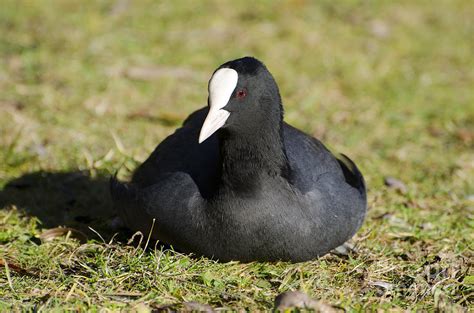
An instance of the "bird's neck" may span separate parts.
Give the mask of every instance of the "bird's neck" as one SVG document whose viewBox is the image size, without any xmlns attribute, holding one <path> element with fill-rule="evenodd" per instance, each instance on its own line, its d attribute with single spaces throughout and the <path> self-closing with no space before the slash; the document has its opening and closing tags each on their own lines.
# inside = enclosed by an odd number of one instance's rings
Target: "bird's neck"
<svg viewBox="0 0 474 313">
<path fill-rule="evenodd" d="M 262 179 L 274 178 L 280 176 L 288 178 L 289 174 L 289 167 L 283 141 L 281 127 L 275 128 L 267 129 L 255 129 L 246 134 L 240 133 L 236 135 L 224 132 L 220 137 L 220 151 L 222 163 L 222 167 L 220 185 L 221 189 L 233 190 L 233 192 L 245 192 L 253 190 L 258 190 L 258 186 L 262 183 Z"/>
</svg>

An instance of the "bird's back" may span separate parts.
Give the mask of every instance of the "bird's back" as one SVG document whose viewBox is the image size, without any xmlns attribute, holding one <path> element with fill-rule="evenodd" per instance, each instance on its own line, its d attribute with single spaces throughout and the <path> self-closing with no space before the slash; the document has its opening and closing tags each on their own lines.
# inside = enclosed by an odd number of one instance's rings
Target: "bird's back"
<svg viewBox="0 0 474 313">
<path fill-rule="evenodd" d="M 213 136 L 206 141 L 200 144 L 198 142 L 200 128 L 208 111 L 207 107 L 194 111 L 185 121 L 182 127 L 178 129 L 172 134 L 163 140 L 144 163 L 137 168 L 132 179 L 132 183 L 142 188 L 150 186 L 154 184 L 164 175 L 175 172 L 187 173 L 193 179 L 202 195 L 206 197 L 215 189 L 217 180 L 219 159 L 218 144 L 216 136 Z"/>
<path fill-rule="evenodd" d="M 367 205 L 365 181 L 357 167 L 347 156 L 343 155 L 336 157 L 318 140 L 285 123 L 284 128 L 284 139 L 286 152 L 292 172 L 291 180 L 295 188 L 304 195 L 316 219 L 322 217 L 326 222 L 333 225 L 334 232 L 331 236 L 331 240 L 343 242 L 351 237 L 361 225 L 364 219 Z"/>
</svg>

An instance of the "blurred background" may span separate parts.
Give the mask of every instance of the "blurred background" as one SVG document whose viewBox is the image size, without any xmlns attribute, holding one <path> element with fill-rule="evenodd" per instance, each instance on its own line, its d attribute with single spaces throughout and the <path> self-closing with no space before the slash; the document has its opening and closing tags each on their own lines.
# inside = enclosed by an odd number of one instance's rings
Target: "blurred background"
<svg viewBox="0 0 474 313">
<path fill-rule="evenodd" d="M 279 84 L 287 122 L 319 138 L 332 150 L 347 154 L 358 164 L 368 183 L 370 212 L 361 233 L 360 248 L 367 252 L 356 261 L 350 276 L 341 272 L 337 262 L 330 265 L 326 289 L 312 289 L 336 301 L 378 303 L 379 298 L 353 298 L 354 294 L 364 295 L 359 279 L 383 280 L 407 288 L 394 303 L 408 308 L 415 302 L 442 303 L 427 294 L 440 287 L 456 302 L 465 305 L 474 280 L 465 264 L 472 254 L 474 215 L 474 0 L 428 1 L 287 0 L 283 1 L 152 1 L 112 0 L 90 1 L 23 1 L 3 0 L 0 11 L 0 208 L 16 207 L 41 221 L 41 227 L 93 225 L 100 231 L 100 223 L 113 221 L 107 186 L 108 177 L 120 168 L 119 177 L 124 178 L 147 157 L 157 144 L 176 129 L 189 114 L 207 104 L 207 82 L 214 70 L 225 61 L 250 55 L 264 62 Z M 0 243 L 5 243 L 5 253 L 30 264 L 31 256 L 42 250 L 48 261 L 49 249 L 32 245 L 29 238 L 38 234 L 36 227 L 16 211 L 1 210 Z M 440 260 L 445 274 L 416 280 L 417 270 Z M 268 308 L 275 289 L 263 296 Z M 307 274 L 321 273 L 323 266 L 318 266 Z M 10 289 L 4 286 L 4 296 L 10 297 Z M 29 285 L 15 288 L 26 290 Z"/>
</svg>

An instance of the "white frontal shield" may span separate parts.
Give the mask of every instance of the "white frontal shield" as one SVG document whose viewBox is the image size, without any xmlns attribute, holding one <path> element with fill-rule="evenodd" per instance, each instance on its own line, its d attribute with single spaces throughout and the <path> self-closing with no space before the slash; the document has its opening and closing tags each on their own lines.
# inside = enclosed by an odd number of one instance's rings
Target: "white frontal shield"
<svg viewBox="0 0 474 313">
<path fill-rule="evenodd" d="M 235 70 L 228 68 L 223 68 L 216 71 L 209 82 L 209 111 L 201 129 L 199 137 L 199 143 L 203 142 L 224 125 L 230 114 L 229 112 L 223 109 L 227 104 L 238 82 L 238 74 Z"/>
</svg>

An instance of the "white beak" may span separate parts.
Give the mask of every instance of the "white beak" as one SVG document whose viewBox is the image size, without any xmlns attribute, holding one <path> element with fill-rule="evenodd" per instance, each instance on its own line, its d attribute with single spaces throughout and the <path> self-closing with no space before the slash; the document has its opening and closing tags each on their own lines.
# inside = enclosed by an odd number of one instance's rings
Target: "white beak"
<svg viewBox="0 0 474 313">
<path fill-rule="evenodd" d="M 203 142 L 224 125 L 231 113 L 223 109 L 227 104 L 238 82 L 238 74 L 235 70 L 228 68 L 222 68 L 215 72 L 209 83 L 209 111 L 201 129 L 199 137 L 199 143 Z"/>
</svg>

